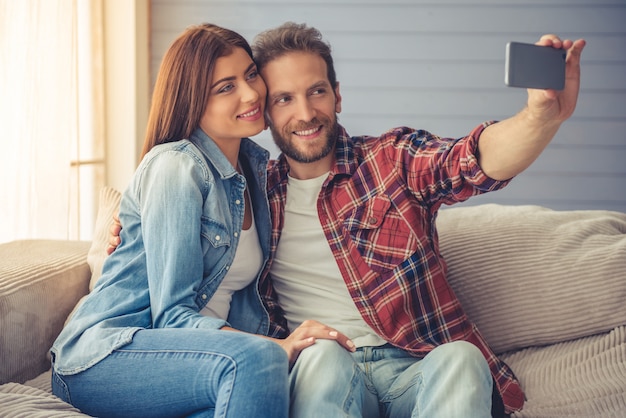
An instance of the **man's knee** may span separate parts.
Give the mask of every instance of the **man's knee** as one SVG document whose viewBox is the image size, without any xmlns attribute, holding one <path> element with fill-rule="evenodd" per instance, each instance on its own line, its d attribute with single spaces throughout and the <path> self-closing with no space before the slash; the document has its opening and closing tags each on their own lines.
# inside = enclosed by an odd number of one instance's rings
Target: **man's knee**
<svg viewBox="0 0 626 418">
<path fill-rule="evenodd" d="M 471 363 L 475 363 L 487 365 L 487 362 L 484 356 L 478 347 L 471 343 L 466 341 L 453 341 L 455 342 L 445 343 L 435 348 L 429 355 L 433 354 L 433 355 L 446 358 L 451 361 L 463 364 Z"/>
<path fill-rule="evenodd" d="M 363 416 L 361 409 L 363 402 L 365 387 L 362 372 L 350 353 L 336 342 L 332 340 L 317 340 L 315 344 L 302 351 L 290 374 L 291 396 L 291 416 L 296 418 L 327 416 L 331 417 L 340 416 Z"/>
<path fill-rule="evenodd" d="M 493 383 L 488 363 L 481 351 L 473 344 L 463 341 L 458 341 L 444 344 L 433 349 L 422 361 L 420 368 L 423 378 L 421 387 L 419 391 L 417 404 L 424 416 L 489 416 Z"/>
<path fill-rule="evenodd" d="M 354 363 L 349 352 L 333 340 L 317 340 L 314 345 L 308 347 L 301 352 L 294 366 L 294 370 L 305 369 L 310 373 L 316 373 L 325 374 L 327 369 L 336 372 L 344 366 L 350 366 Z"/>
<path fill-rule="evenodd" d="M 478 377 L 482 375 L 485 379 L 491 379 L 490 369 L 487 361 L 481 351 L 474 344 L 464 341 L 456 341 L 441 345 L 434 349 L 427 357 L 430 357 L 430 361 L 438 363 L 438 367 L 443 367 L 453 373 L 462 372 L 462 374 L 469 374 Z"/>
</svg>

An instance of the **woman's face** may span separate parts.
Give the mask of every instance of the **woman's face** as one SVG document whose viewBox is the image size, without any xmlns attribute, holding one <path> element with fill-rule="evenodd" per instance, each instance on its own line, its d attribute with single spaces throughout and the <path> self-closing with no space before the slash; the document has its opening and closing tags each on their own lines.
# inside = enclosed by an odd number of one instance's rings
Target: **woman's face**
<svg viewBox="0 0 626 418">
<path fill-rule="evenodd" d="M 256 65 L 243 48 L 235 48 L 231 54 L 217 59 L 210 87 L 209 97 L 200 122 L 201 129 L 219 145 L 235 139 L 256 135 L 265 128 L 264 111 L 266 96 L 266 85 L 257 71 Z"/>
</svg>

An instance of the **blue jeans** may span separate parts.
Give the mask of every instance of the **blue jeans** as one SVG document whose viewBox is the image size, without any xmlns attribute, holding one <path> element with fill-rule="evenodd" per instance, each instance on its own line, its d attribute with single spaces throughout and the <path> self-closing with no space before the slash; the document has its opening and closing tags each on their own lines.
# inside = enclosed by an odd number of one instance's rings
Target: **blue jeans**
<svg viewBox="0 0 626 418">
<path fill-rule="evenodd" d="M 414 418 L 491 417 L 491 409 L 493 382 L 487 362 L 478 348 L 470 343 L 461 341 L 445 344 L 436 348 L 422 359 L 412 357 L 405 351 L 389 346 L 360 348 L 354 353 L 350 353 L 333 341 L 320 339 L 314 345 L 302 351 L 290 375 L 291 393 L 291 418 L 313 417 Z"/>
<path fill-rule="evenodd" d="M 256 336 L 239 332 L 199 329 L 150 329 L 137 332 L 132 343 L 114 352 L 103 360 L 86 370 L 77 374 L 60 376 L 53 372 L 52 387 L 55 395 L 90 415 L 102 417 L 179 417 L 183 416 L 202 417 L 231 417 L 236 418 L 251 417 L 286 418 L 288 414 L 288 359 L 286 353 L 278 344 Z"/>
</svg>

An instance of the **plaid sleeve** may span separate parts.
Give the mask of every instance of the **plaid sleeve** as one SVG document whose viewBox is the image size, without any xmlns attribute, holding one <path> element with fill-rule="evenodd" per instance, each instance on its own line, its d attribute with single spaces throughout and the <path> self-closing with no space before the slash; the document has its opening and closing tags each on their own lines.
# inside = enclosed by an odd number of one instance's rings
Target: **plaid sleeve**
<svg viewBox="0 0 626 418">
<path fill-rule="evenodd" d="M 282 308 L 278 305 L 276 294 L 271 283 L 271 279 L 269 273 L 266 272 L 263 276 L 260 282 L 260 293 L 262 302 L 269 315 L 270 321 L 270 328 L 268 334 L 269 337 L 276 338 L 285 338 L 290 334 L 288 327 Z"/>
<path fill-rule="evenodd" d="M 478 163 L 478 139 L 483 130 L 493 122 L 486 122 L 473 129 L 467 136 L 459 138 L 443 138 L 432 134 L 426 131 L 406 131 L 398 130 L 389 132 L 395 146 L 387 148 L 389 152 L 398 153 L 389 157 L 404 166 L 400 169 L 405 172 L 410 189 L 423 198 L 427 204 L 445 203 L 450 204 L 467 200 L 472 196 L 500 189 L 507 185 L 509 181 L 499 181 L 491 178 L 484 173 Z"/>
</svg>

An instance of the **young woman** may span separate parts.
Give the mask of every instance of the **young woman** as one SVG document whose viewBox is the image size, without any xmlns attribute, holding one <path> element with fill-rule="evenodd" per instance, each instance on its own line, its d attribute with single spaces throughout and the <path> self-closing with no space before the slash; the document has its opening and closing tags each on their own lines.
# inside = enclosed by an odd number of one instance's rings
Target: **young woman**
<svg viewBox="0 0 626 418">
<path fill-rule="evenodd" d="M 248 43 L 237 33 L 209 24 L 191 27 L 176 39 L 165 55 L 156 82 L 144 146 L 144 157 L 121 201 L 122 243 L 106 261 L 103 273 L 95 289 L 75 313 L 52 347 L 53 370 L 52 385 L 54 394 L 88 414 L 96 416 L 161 417 L 184 416 L 205 417 L 288 417 L 288 350 L 265 336 L 276 336 L 258 292 L 256 283 L 269 251 L 270 220 L 265 190 L 268 153 L 247 138 L 264 130 L 265 84 L 258 74 Z M 302 339 L 299 348 L 312 344 L 312 339 Z"/>
</svg>

